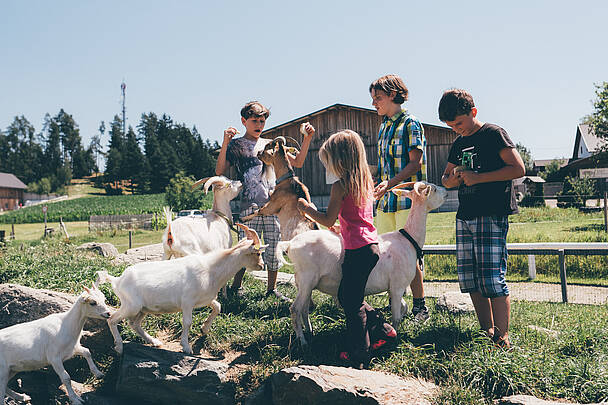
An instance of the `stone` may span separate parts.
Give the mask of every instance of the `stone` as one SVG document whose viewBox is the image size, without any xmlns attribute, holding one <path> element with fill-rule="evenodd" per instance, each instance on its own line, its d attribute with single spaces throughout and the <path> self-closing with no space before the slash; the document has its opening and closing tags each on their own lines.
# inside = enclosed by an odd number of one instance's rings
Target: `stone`
<svg viewBox="0 0 608 405">
<path fill-rule="evenodd" d="M 500 399 L 494 400 L 494 405 L 579 405 L 574 403 L 559 401 L 561 402 L 553 401 L 549 401 L 537 398 L 532 396 L 526 395 L 511 395 L 513 396 L 504 397 Z M 588 404 L 591 405 L 600 405 L 598 404 Z"/>
<path fill-rule="evenodd" d="M 110 258 L 114 258 L 118 256 L 119 252 L 113 244 L 109 243 L 105 243 L 89 242 L 90 243 L 85 243 L 77 247 L 78 250 L 82 250 L 91 251 L 96 253 L 104 257 Z"/>
<path fill-rule="evenodd" d="M 457 314 L 474 313 L 475 311 L 473 304 L 470 298 L 469 294 L 466 294 L 458 292 L 447 292 L 442 295 L 437 299 L 436 304 L 436 309 L 446 311 L 452 314 Z"/>
<path fill-rule="evenodd" d="M 330 366 L 303 366 L 286 368 L 271 376 L 269 380 L 272 404 L 321 404 L 344 405 L 356 403 L 361 404 L 407 404 L 430 405 L 437 391 L 437 387 L 431 383 L 416 379 L 408 379 L 376 371 Z M 262 392 L 255 394 L 262 397 L 269 394 Z"/>
<path fill-rule="evenodd" d="M 127 343 L 124 347 L 116 388 L 116 392 L 120 397 L 129 398 L 140 401 L 146 401 L 152 404 L 164 404 L 177 403 L 185 405 L 206 403 L 221 404 L 233 404 L 235 400 L 235 385 L 227 380 L 228 364 L 178 352 L 174 352 L 133 343 Z"/>
</svg>

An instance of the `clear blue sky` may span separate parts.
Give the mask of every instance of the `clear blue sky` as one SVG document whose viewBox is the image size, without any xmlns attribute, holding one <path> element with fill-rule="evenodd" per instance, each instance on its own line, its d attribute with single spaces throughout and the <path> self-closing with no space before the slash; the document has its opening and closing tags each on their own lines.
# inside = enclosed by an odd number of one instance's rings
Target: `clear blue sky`
<svg viewBox="0 0 608 405">
<path fill-rule="evenodd" d="M 439 124 L 436 107 L 443 91 L 456 86 L 470 90 L 475 99 L 481 120 L 504 126 L 514 141 L 523 143 L 537 160 L 571 156 L 576 127 L 582 117 L 593 112 L 594 84 L 608 80 L 608 0 L 565 2 L 561 1 L 311 1 L 301 2 L 271 1 L 46 1 L 8 0 L 0 2 L 0 128 L 4 131 L 16 115 L 23 115 L 40 131 L 45 112 L 55 116 L 61 107 L 78 122 L 85 147 L 103 119 L 107 124 L 120 110 L 120 82 L 126 80 L 128 125 L 136 126 L 143 112 L 168 113 L 174 121 L 197 127 L 203 138 L 221 141 L 223 129 L 230 125 L 240 128 L 239 111 L 244 103 L 255 98 L 271 108 L 268 128 L 337 102 L 371 108 L 368 84 L 381 75 L 395 73 L 403 77 L 411 93 L 406 106 L 425 123 Z M 101 142 L 107 147 L 108 134 Z"/>
</svg>

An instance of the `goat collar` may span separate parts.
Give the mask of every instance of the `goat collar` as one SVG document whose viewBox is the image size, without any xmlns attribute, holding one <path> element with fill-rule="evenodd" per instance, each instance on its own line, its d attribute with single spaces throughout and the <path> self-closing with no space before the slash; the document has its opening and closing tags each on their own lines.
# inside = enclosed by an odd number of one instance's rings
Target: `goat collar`
<svg viewBox="0 0 608 405">
<path fill-rule="evenodd" d="M 237 229 L 235 228 L 231 219 L 229 218 L 223 213 L 219 211 L 215 210 L 211 211 L 226 221 L 228 225 L 231 230 L 238 234 L 239 233 Z"/>
<path fill-rule="evenodd" d="M 425 270 L 424 269 L 424 254 L 420 246 L 419 245 L 409 233 L 402 228 L 403 229 L 399 229 L 399 231 L 404 237 L 408 239 L 415 249 L 416 250 L 417 260 L 420 266 L 421 271 Z"/>
<path fill-rule="evenodd" d="M 293 169 L 289 169 L 285 174 L 279 177 L 276 181 L 276 183 L 277 185 L 284 180 L 291 178 L 295 176 L 295 171 L 294 173 Z"/>
</svg>

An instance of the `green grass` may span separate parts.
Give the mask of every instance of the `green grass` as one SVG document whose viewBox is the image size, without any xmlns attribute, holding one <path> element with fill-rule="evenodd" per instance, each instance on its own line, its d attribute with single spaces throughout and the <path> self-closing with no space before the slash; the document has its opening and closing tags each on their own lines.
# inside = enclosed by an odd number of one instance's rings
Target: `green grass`
<svg viewBox="0 0 608 405">
<path fill-rule="evenodd" d="M 420 326 L 407 318 L 400 324 L 397 344 L 376 354 L 371 369 L 382 370 L 402 376 L 423 378 L 438 383 L 441 392 L 435 404 L 490 404 L 493 399 L 512 394 L 529 394 L 548 399 L 562 399 L 572 402 L 598 402 L 608 399 L 608 307 L 526 302 L 512 302 L 511 340 L 515 346 L 510 352 L 494 348 L 486 337 L 479 333 L 475 315 L 456 316 L 436 311 L 430 298 L 431 320 Z M 314 332 L 309 350 L 304 351 L 296 344 L 291 327 L 288 304 L 264 297 L 265 285 L 247 274 L 244 281 L 245 293 L 243 298 L 221 299 L 222 312 L 215 320 L 208 336 L 200 336 L 200 328 L 210 309 L 205 308 L 195 311 L 190 340 L 196 348 L 215 355 L 236 357 L 233 376 L 239 401 L 255 391 L 268 376 L 282 368 L 298 364 L 339 365 L 337 358 L 345 329 L 343 313 L 328 296 L 314 290 L 313 298 L 318 307 L 310 313 Z M 118 276 L 125 266 L 114 267 L 105 258 L 77 251 L 74 244 L 66 244 L 59 238 L 51 238 L 43 241 L 15 242 L 0 250 L 0 282 L 10 282 L 37 288 L 45 288 L 77 294 L 94 279 L 95 271 L 105 270 Z M 181 331 L 181 316 L 177 314 L 146 317 L 144 327 L 154 335 L 161 333 L 177 340 Z M 118 358 L 110 358 L 102 367 L 108 373 L 102 385 L 113 388 Z M 370 303 L 379 309 L 388 304 L 386 295 L 370 296 Z M 530 329 L 531 324 L 560 332 L 556 338 Z M 125 322 L 121 333 L 125 339 L 141 342 Z M 119 304 L 116 297 L 105 284 L 103 289 L 111 305 Z M 278 286 L 282 292 L 294 298 L 296 290 L 291 286 Z M 389 319 L 390 313 L 382 308 L 383 314 Z M 411 297 L 405 298 L 411 306 Z"/>
</svg>

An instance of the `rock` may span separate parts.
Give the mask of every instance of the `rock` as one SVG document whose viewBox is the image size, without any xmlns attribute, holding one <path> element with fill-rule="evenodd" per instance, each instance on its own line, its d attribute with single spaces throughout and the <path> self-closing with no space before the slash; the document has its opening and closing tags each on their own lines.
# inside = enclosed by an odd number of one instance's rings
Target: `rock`
<svg viewBox="0 0 608 405">
<path fill-rule="evenodd" d="M 526 395 L 514 395 L 512 396 L 504 397 L 500 399 L 494 400 L 494 405 L 578 405 L 574 403 L 558 402 L 543 400 L 532 396 Z M 600 405 L 598 404 L 589 404 L 592 405 Z"/>
<path fill-rule="evenodd" d="M 162 243 L 157 243 L 159 244 L 148 245 L 137 248 L 129 249 L 123 254 L 119 254 L 114 258 L 113 263 L 118 265 L 123 264 L 130 265 L 145 261 L 158 261 L 163 259 L 163 248 Z"/>
<path fill-rule="evenodd" d="M 211 403 L 216 404 L 233 404 L 235 400 L 235 391 L 233 383 L 227 381 L 228 365 L 219 361 L 207 360 L 203 358 L 141 345 L 133 343 L 127 343 L 124 347 L 116 388 L 116 393 L 120 396 L 149 402 L 153 404 L 168 404 L 172 403 L 191 404 Z"/>
<path fill-rule="evenodd" d="M 35 289 L 14 284 L 0 284 L 0 329 L 17 324 L 42 318 L 50 314 L 67 311 L 78 298 L 74 295 L 41 289 Z M 95 359 L 99 353 L 111 353 L 113 349 L 113 339 L 105 320 L 88 319 L 85 324 L 81 344 L 90 349 Z"/>
<path fill-rule="evenodd" d="M 113 258 L 118 256 L 119 252 L 113 244 L 109 243 L 104 243 L 91 242 L 85 243 L 76 248 L 80 250 L 85 250 L 94 252 L 104 257 Z"/>
<path fill-rule="evenodd" d="M 431 383 L 416 379 L 405 379 L 397 376 L 375 371 L 329 366 L 303 366 L 284 369 L 270 377 L 272 404 L 330 404 L 334 405 L 359 404 L 416 404 L 421 405 L 430 404 L 437 391 L 437 387 Z M 261 392 L 256 395 L 265 395 Z"/>
<path fill-rule="evenodd" d="M 442 295 L 437 299 L 436 304 L 436 309 L 446 311 L 453 314 L 457 314 L 474 313 L 475 310 L 469 295 L 464 293 L 456 292 L 447 292 Z"/>
<path fill-rule="evenodd" d="M 535 325 L 528 325 L 528 328 L 535 331 L 546 334 L 548 336 L 553 338 L 557 338 L 559 336 L 559 332 L 546 328 Z"/>
</svg>

